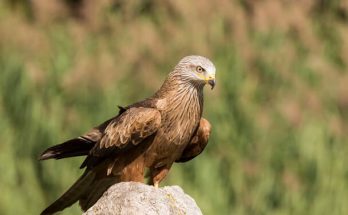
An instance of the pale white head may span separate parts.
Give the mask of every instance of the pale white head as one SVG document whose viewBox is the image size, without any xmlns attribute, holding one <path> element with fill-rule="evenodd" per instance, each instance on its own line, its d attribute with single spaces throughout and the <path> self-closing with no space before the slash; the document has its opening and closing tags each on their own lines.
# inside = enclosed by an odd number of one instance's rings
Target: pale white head
<svg viewBox="0 0 348 215">
<path fill-rule="evenodd" d="M 214 65 L 208 58 L 201 56 L 195 55 L 191 55 L 193 56 L 187 56 L 181 59 L 179 62 L 176 66 L 174 71 L 179 72 L 183 79 L 191 81 L 202 84 L 207 84 L 211 85 L 212 90 L 213 89 L 215 85 L 215 75 L 216 69 Z"/>
</svg>

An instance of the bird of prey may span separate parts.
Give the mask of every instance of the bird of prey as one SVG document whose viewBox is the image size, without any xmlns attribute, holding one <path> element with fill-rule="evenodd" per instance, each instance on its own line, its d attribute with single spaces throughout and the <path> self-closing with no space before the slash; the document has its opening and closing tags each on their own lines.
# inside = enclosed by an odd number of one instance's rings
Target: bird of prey
<svg viewBox="0 0 348 215">
<path fill-rule="evenodd" d="M 62 210 L 78 201 L 83 211 L 91 207 L 111 185 L 120 182 L 129 181 L 144 182 L 144 170 L 149 169 L 150 184 L 158 187 L 160 182 L 164 179 L 174 162 L 186 162 L 200 154 L 207 144 L 211 129 L 210 123 L 202 117 L 203 105 L 203 88 L 208 83 L 213 90 L 215 83 L 215 65 L 208 59 L 201 56 L 189 56 L 182 58 L 169 74 L 160 88 L 153 96 L 125 107 L 120 107 L 118 115 L 95 127 L 83 135 L 47 149 L 40 156 L 39 160 L 58 159 L 77 156 L 87 156 L 80 168 L 85 168 L 85 172 L 61 197 L 44 210 L 41 214 L 52 214 Z"/>
</svg>

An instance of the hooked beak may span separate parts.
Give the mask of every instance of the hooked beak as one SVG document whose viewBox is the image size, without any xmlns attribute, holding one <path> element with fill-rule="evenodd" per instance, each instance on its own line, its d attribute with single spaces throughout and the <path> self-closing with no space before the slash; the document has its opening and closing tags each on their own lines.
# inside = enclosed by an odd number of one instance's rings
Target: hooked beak
<svg viewBox="0 0 348 215">
<path fill-rule="evenodd" d="M 214 88 L 216 83 L 215 79 L 211 79 L 213 80 L 208 80 L 208 83 L 211 87 L 212 90 Z"/>
<path fill-rule="evenodd" d="M 212 90 L 214 88 L 216 83 L 215 78 L 215 77 L 208 76 L 210 77 L 206 78 L 205 82 L 206 80 L 206 84 L 209 84 L 211 87 Z"/>
</svg>

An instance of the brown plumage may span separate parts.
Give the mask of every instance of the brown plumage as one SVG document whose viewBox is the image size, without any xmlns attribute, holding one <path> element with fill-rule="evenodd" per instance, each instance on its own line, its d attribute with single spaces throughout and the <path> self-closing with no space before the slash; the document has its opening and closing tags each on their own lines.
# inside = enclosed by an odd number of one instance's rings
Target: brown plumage
<svg viewBox="0 0 348 215">
<path fill-rule="evenodd" d="M 215 68 L 209 59 L 199 56 L 189 56 L 182 59 L 168 76 L 160 89 L 151 97 L 126 107 L 120 107 L 119 114 L 79 137 L 49 148 L 41 154 L 40 159 L 44 160 L 53 158 L 58 159 L 76 156 L 87 156 L 80 168 L 86 168 L 84 173 L 69 190 L 42 212 L 42 214 L 51 214 L 60 211 L 78 201 L 82 209 L 86 210 L 96 202 L 107 188 L 116 183 L 123 181 L 131 181 L 144 182 L 144 169 L 149 168 L 150 183 L 157 187 L 167 174 L 174 162 L 187 162 L 201 153 L 207 144 L 211 128 L 210 123 L 205 119 L 201 118 L 203 109 L 203 86 L 208 83 L 214 88 L 215 82 Z"/>
</svg>

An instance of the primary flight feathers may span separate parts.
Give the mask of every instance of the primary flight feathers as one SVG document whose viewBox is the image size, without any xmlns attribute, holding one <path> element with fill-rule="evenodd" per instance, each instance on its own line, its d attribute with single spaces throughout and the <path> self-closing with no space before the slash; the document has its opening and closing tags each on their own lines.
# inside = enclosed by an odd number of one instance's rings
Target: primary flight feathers
<svg viewBox="0 0 348 215">
<path fill-rule="evenodd" d="M 199 155 L 204 149 L 208 141 L 211 129 L 210 123 L 202 118 L 203 104 L 203 88 L 207 83 L 213 88 L 215 84 L 215 67 L 209 59 L 201 56 L 187 56 L 181 60 L 169 74 L 161 87 L 152 97 L 125 107 L 121 107 L 118 115 L 108 120 L 79 137 L 67 141 L 63 143 L 49 148 L 41 154 L 39 160 L 56 159 L 78 156 L 87 156 L 80 168 L 86 168 L 84 174 L 57 200 L 40 214 L 51 214 L 60 211 L 78 201 L 82 209 L 87 211 L 111 185 L 123 181 L 131 181 L 144 182 L 144 169 L 149 168 L 150 184 L 158 187 L 159 183 L 163 180 L 174 162 L 185 162 Z"/>
</svg>

